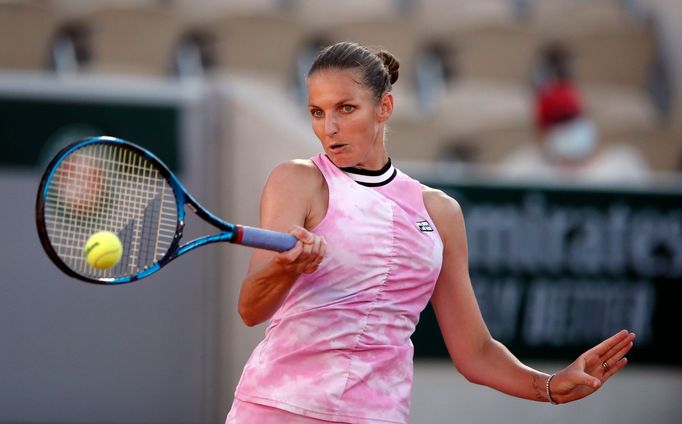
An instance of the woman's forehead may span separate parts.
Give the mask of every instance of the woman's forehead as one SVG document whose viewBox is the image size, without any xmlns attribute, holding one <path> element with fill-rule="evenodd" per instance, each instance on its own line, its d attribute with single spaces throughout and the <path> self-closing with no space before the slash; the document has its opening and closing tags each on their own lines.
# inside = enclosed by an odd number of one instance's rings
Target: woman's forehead
<svg viewBox="0 0 682 424">
<path fill-rule="evenodd" d="M 345 70 L 330 69 L 318 71 L 308 77 L 307 86 L 308 84 L 308 96 L 311 101 L 318 98 L 351 97 L 361 97 L 364 95 L 371 95 L 371 92 L 362 84 L 360 71 L 356 70 Z"/>
</svg>

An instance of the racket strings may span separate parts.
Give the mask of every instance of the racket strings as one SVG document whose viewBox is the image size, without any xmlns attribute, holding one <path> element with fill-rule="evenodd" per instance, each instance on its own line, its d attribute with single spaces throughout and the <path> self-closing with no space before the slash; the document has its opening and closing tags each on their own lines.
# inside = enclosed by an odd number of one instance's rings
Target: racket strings
<svg viewBox="0 0 682 424">
<path fill-rule="evenodd" d="M 90 144 L 72 153 L 59 164 L 46 190 L 45 205 L 45 223 L 50 241 L 57 254 L 65 264 L 78 273 L 95 278 L 112 278 L 135 274 L 152 265 L 165 255 L 173 241 L 177 224 L 177 207 L 173 190 L 153 162 L 136 152 L 121 146 L 109 144 Z M 83 248 L 89 237 L 99 231 L 110 231 L 118 234 L 123 246 L 123 257 L 117 265 L 109 269 L 99 270 L 90 266 L 85 259 Z"/>
</svg>

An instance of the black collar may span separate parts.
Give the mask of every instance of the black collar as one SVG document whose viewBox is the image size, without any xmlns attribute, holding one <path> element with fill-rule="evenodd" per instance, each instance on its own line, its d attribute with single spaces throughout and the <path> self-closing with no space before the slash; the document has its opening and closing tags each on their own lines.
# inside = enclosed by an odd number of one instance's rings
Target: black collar
<svg viewBox="0 0 682 424">
<path fill-rule="evenodd" d="M 390 158 L 389 159 L 385 166 L 378 170 L 369 170 L 351 167 L 340 168 L 343 172 L 359 184 L 369 187 L 383 186 L 392 181 L 397 176 L 397 169 L 392 164 Z"/>
</svg>

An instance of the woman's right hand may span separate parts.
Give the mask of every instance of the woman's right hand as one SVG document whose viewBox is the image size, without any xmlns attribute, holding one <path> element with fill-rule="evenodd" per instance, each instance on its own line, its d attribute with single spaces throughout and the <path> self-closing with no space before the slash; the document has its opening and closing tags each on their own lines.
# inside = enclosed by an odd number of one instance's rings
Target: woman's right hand
<svg viewBox="0 0 682 424">
<path fill-rule="evenodd" d="M 288 232 L 296 237 L 298 241 L 294 247 L 287 251 L 279 253 L 274 257 L 274 261 L 288 272 L 299 274 L 304 273 L 311 273 L 316 271 L 323 260 L 326 253 L 326 242 L 324 238 L 313 233 L 300 226 L 296 225 Z"/>
</svg>

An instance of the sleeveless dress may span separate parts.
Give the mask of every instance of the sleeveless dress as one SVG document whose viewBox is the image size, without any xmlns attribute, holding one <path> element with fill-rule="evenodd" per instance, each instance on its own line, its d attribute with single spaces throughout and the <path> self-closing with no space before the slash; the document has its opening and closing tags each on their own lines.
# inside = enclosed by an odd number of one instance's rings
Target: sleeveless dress
<svg viewBox="0 0 682 424">
<path fill-rule="evenodd" d="M 311 231 L 326 238 L 328 253 L 315 273 L 300 275 L 280 308 L 270 320 L 264 339 L 256 348 L 246 364 L 235 393 L 236 402 L 256 404 L 323 421 L 351 423 L 407 423 L 413 374 L 413 346 L 410 339 L 422 311 L 431 297 L 441 267 L 443 248 L 440 237 L 424 206 L 421 184 L 390 165 L 388 169 L 389 178 L 377 183 L 372 171 L 353 175 L 337 167 L 323 154 L 311 158 L 326 180 L 329 190 L 328 210 L 321 222 Z"/>
</svg>

